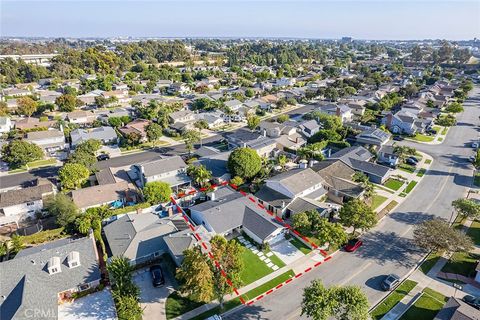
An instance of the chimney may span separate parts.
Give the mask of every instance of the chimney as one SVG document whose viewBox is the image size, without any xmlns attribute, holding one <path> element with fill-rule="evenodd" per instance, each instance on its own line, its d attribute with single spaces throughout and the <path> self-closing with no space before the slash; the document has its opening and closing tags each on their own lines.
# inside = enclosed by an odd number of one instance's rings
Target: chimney
<svg viewBox="0 0 480 320">
<path fill-rule="evenodd" d="M 266 137 L 267 136 L 266 129 L 263 129 L 263 136 Z"/>
</svg>

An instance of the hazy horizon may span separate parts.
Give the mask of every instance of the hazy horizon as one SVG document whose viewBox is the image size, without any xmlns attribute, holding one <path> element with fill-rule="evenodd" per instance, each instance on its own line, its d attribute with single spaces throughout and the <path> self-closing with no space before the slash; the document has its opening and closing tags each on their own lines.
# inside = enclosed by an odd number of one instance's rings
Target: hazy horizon
<svg viewBox="0 0 480 320">
<path fill-rule="evenodd" d="M 286 1 L 253 0 L 247 1 L 226 0 L 222 1 L 164 1 L 160 0 L 140 1 L 94 1 L 88 0 L 44 1 L 2 0 L 0 4 L 0 35 L 4 37 L 31 37 L 102 38 L 122 37 L 193 38 L 288 38 L 311 39 L 336 39 L 346 36 L 364 40 L 422 40 L 433 39 L 466 40 L 480 37 L 480 1 L 463 1 L 459 0 L 441 1 L 324 1 L 320 0 Z"/>
</svg>

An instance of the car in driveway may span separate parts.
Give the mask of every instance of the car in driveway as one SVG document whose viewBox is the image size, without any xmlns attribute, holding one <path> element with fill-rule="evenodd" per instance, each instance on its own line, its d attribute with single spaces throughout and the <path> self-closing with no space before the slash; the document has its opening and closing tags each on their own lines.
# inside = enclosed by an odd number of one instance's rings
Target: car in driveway
<svg viewBox="0 0 480 320">
<path fill-rule="evenodd" d="M 394 274 L 388 274 L 384 279 L 381 284 L 382 289 L 385 291 L 391 291 L 395 289 L 400 283 L 400 278 L 398 275 Z"/>
<path fill-rule="evenodd" d="M 467 295 L 462 298 L 462 299 L 464 302 L 475 308 L 480 310 L 480 297 L 476 297 L 471 295 Z"/>
<path fill-rule="evenodd" d="M 360 239 L 354 238 L 356 239 L 350 239 L 346 245 L 344 247 L 345 251 L 350 252 L 355 252 L 363 243 Z"/>
<path fill-rule="evenodd" d="M 410 164 L 408 165 L 416 166 L 418 163 L 418 161 L 416 161 L 411 158 L 407 158 L 406 160 L 405 158 L 405 163 Z"/>
<path fill-rule="evenodd" d="M 393 135 L 393 140 L 396 141 L 403 141 L 404 139 L 402 136 L 396 135 L 394 137 Z"/>
<path fill-rule="evenodd" d="M 158 287 L 163 285 L 165 284 L 165 280 L 162 269 L 160 265 L 154 265 L 150 267 L 150 272 L 152 279 L 152 284 L 154 287 Z"/>
<path fill-rule="evenodd" d="M 101 154 L 97 156 L 97 160 L 99 161 L 103 161 L 111 159 L 109 158 L 111 157 L 107 154 Z"/>
</svg>

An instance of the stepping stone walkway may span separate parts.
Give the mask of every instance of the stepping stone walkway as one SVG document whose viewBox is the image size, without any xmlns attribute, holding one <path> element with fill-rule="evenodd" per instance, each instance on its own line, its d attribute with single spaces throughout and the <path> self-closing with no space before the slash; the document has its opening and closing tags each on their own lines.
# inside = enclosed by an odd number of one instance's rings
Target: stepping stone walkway
<svg viewBox="0 0 480 320">
<path fill-rule="evenodd" d="M 279 269 L 279 267 L 275 265 L 271 268 L 275 271 Z"/>
<path fill-rule="evenodd" d="M 271 257 L 273 254 L 273 252 L 269 252 L 265 255 L 268 257 Z"/>
<path fill-rule="evenodd" d="M 266 262 L 264 263 L 269 263 L 272 261 L 268 258 L 267 257 L 264 261 Z"/>
<path fill-rule="evenodd" d="M 256 254 L 260 257 L 264 256 L 263 252 L 257 252 Z"/>
<path fill-rule="evenodd" d="M 263 256 L 259 257 L 259 259 L 263 261 L 267 258 L 265 256 Z"/>
<path fill-rule="evenodd" d="M 275 265 L 271 262 L 270 262 L 266 264 L 268 265 L 267 266 L 271 268 Z"/>
<path fill-rule="evenodd" d="M 257 249 L 253 249 L 252 251 L 255 255 L 256 254 L 259 252 Z"/>
</svg>

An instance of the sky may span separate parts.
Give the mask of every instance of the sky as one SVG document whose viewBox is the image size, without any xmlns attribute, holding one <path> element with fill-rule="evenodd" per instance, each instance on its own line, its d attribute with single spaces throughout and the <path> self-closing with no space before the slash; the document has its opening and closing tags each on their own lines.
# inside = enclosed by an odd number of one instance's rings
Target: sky
<svg viewBox="0 0 480 320">
<path fill-rule="evenodd" d="M 185 0 L 169 1 L 158 0 L 142 1 L 126 0 L 122 1 L 62 0 L 51 1 L 35 0 L 0 0 L 0 36 L 36 37 L 250 37 L 339 38 L 343 36 L 350 36 L 356 39 L 403 40 L 430 39 L 441 39 L 456 40 L 480 38 L 480 0 L 424 0 L 420 1 L 378 0 L 369 1 L 359 0 L 307 0 L 291 1 L 257 0 L 189 1 Z"/>
</svg>

